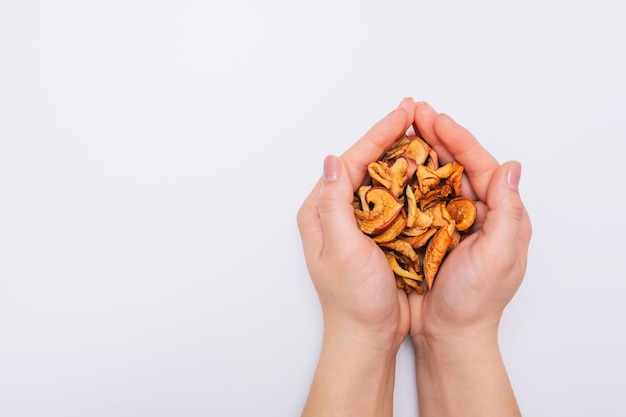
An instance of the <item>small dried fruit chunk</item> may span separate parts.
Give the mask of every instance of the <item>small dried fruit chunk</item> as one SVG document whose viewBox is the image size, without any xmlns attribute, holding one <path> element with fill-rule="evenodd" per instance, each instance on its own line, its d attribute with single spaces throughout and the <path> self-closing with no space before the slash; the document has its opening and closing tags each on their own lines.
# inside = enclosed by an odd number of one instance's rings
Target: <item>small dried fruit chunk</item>
<svg viewBox="0 0 626 417">
<path fill-rule="evenodd" d="M 385 163 L 379 161 L 373 162 L 368 165 L 368 172 L 372 180 L 372 183 L 376 186 L 381 186 L 387 189 L 391 189 L 391 179 L 392 177 L 390 167 Z"/>
<path fill-rule="evenodd" d="M 456 229 L 459 231 L 465 231 L 471 227 L 475 220 L 477 212 L 476 207 L 472 200 L 466 197 L 456 197 L 449 202 L 446 207 L 451 217 L 456 223 Z"/>
<path fill-rule="evenodd" d="M 409 243 L 413 248 L 418 249 L 427 245 L 431 238 L 434 236 L 438 229 L 433 227 L 426 230 L 426 232 L 420 235 L 414 236 L 406 236 L 402 238 Z"/>
<path fill-rule="evenodd" d="M 403 204 L 393 195 L 387 189 L 380 187 L 371 187 L 365 194 L 364 198 L 367 206 L 373 206 L 366 211 L 359 209 L 355 209 L 355 216 L 359 227 L 364 233 L 372 235 L 377 234 L 385 230 L 385 228 L 393 222 L 403 208 Z"/>
<path fill-rule="evenodd" d="M 388 249 L 392 250 L 401 254 L 410 260 L 415 268 L 418 264 L 420 260 L 419 256 L 413 247 L 407 242 L 401 239 L 397 239 L 393 241 L 380 244 L 380 246 Z"/>
<path fill-rule="evenodd" d="M 400 214 L 394 219 L 392 223 L 379 234 L 373 236 L 371 239 L 377 243 L 383 243 L 392 241 L 402 233 L 406 226 L 406 215 L 400 210 Z"/>
<path fill-rule="evenodd" d="M 418 137 L 416 137 L 406 146 L 404 154 L 405 156 L 414 160 L 417 165 L 423 165 L 428 157 L 431 150 L 430 146 L 428 144 Z"/>
<path fill-rule="evenodd" d="M 361 209 L 366 212 L 370 212 L 370 208 L 365 198 L 365 194 L 372 188 L 370 185 L 363 185 L 358 188 L 356 197 L 358 197 L 358 200 L 360 204 Z"/>
<path fill-rule="evenodd" d="M 429 212 L 432 218 L 432 226 L 437 227 L 447 226 L 453 219 L 447 209 L 445 202 L 441 201 L 430 207 Z"/>
<path fill-rule="evenodd" d="M 390 190 L 395 196 L 399 196 L 404 188 L 405 185 L 409 178 L 408 174 L 409 166 L 409 162 L 407 158 L 399 157 L 390 167 L 391 179 L 391 183 Z"/>
<path fill-rule="evenodd" d="M 406 148 L 411 142 L 413 140 L 406 135 L 404 135 L 398 139 L 385 153 L 380 159 L 380 161 L 385 161 L 391 159 L 393 159 L 406 154 Z"/>
<path fill-rule="evenodd" d="M 407 228 L 427 228 L 431 226 L 433 222 L 433 217 L 430 211 L 422 211 L 417 205 L 417 201 L 415 195 L 411 189 L 410 184 L 406 189 L 405 196 L 406 194 L 406 203 L 408 212 L 407 217 Z"/>
<path fill-rule="evenodd" d="M 392 254 L 387 254 L 387 258 L 392 270 L 397 276 L 417 281 L 422 281 L 422 276 L 414 272 L 407 269 L 402 268 L 398 262 L 395 256 L 391 255 Z"/>
<path fill-rule="evenodd" d="M 436 232 L 428 244 L 424 258 L 424 275 L 429 289 L 431 289 L 436 275 L 447 251 L 452 238 L 446 227 L 441 227 Z"/>
</svg>

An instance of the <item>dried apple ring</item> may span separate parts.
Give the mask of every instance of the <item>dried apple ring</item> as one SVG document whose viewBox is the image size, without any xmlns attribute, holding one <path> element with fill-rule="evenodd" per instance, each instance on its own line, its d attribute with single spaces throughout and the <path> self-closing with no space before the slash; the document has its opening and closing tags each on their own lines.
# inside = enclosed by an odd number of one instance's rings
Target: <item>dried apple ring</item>
<svg viewBox="0 0 626 417">
<path fill-rule="evenodd" d="M 475 220 L 477 212 L 476 206 L 472 200 L 466 197 L 456 197 L 449 201 L 446 207 L 452 219 L 456 222 L 456 229 L 459 231 L 466 231 L 471 227 Z"/>
</svg>

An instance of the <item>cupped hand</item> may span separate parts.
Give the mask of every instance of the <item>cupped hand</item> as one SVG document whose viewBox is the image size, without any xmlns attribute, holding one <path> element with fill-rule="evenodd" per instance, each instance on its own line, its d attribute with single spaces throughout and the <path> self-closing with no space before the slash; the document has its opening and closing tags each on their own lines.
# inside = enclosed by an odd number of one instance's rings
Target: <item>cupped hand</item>
<svg viewBox="0 0 626 417">
<path fill-rule="evenodd" d="M 370 343 L 395 346 L 396 350 L 408 333 L 409 326 L 408 303 L 406 294 L 396 288 L 393 274 L 383 253 L 377 245 L 360 231 L 356 223 L 352 204 L 354 192 L 361 184 L 367 173 L 367 165 L 381 156 L 407 129 L 414 122 L 415 104 L 412 99 L 405 99 L 397 108 L 377 123 L 340 157 L 328 156 L 324 162 L 323 175 L 298 211 L 297 220 L 307 265 L 311 278 L 319 297 L 324 318 L 325 333 L 350 334 Z"/>
<path fill-rule="evenodd" d="M 481 146 L 471 133 L 444 114 L 438 114 L 428 103 L 417 103 L 413 127 L 438 153 L 442 164 L 456 159 L 465 167 L 461 193 L 477 202 L 478 213 L 473 229 L 473 233 L 450 252 L 438 271 L 432 290 L 421 296 L 413 293 L 409 295 L 410 317 L 410 333 L 413 338 L 428 337 L 439 338 L 457 334 L 470 335 L 485 331 L 492 336 L 497 333 L 497 328 L 503 311 L 521 284 L 526 268 L 528 248 L 531 236 L 531 223 L 520 197 L 518 189 L 522 166 L 514 161 L 501 164 Z"/>
</svg>

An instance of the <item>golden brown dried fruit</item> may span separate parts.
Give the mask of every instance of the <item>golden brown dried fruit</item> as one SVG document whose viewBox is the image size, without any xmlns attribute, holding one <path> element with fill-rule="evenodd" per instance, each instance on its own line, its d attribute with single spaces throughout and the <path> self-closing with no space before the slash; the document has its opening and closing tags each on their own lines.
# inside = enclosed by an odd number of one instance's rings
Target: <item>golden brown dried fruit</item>
<svg viewBox="0 0 626 417">
<path fill-rule="evenodd" d="M 451 236 L 448 232 L 447 227 L 440 227 L 429 242 L 424 257 L 424 275 L 429 289 L 431 289 L 436 275 L 445 255 L 446 255 L 451 240 Z"/>
<path fill-rule="evenodd" d="M 406 225 L 406 217 L 401 210 L 399 214 L 385 230 L 371 238 L 378 243 L 383 243 L 392 241 L 397 238 L 404 229 L 405 229 Z"/>
<path fill-rule="evenodd" d="M 420 137 L 403 135 L 377 160 L 368 165 L 369 180 L 354 193 L 353 206 L 359 228 L 376 242 L 385 253 L 395 277 L 397 287 L 409 292 L 413 291 L 422 294 L 433 286 L 437 273 L 447 254 L 469 234 L 476 217 L 476 206 L 472 200 L 460 195 L 463 166 L 454 160 L 440 167 L 438 156 L 434 149 Z"/>
<path fill-rule="evenodd" d="M 449 201 L 446 208 L 452 218 L 456 223 L 456 229 L 459 231 L 466 231 L 474 222 L 476 217 L 477 211 L 476 207 L 472 200 L 466 197 L 456 197 Z"/>
<path fill-rule="evenodd" d="M 392 250 L 398 253 L 403 255 L 407 258 L 413 263 L 414 269 L 420 260 L 417 253 L 411 245 L 407 242 L 401 239 L 397 239 L 390 242 L 381 243 L 380 246 L 387 249 Z"/>
<path fill-rule="evenodd" d="M 406 236 L 402 238 L 413 246 L 416 249 L 423 247 L 427 245 L 429 241 L 434 235 L 437 232 L 438 228 L 432 227 L 427 229 L 425 233 L 415 236 Z"/>
<path fill-rule="evenodd" d="M 355 215 L 359 228 L 366 234 L 374 235 L 383 232 L 395 219 L 403 208 L 403 204 L 392 194 L 386 188 L 378 187 L 372 187 L 364 194 L 364 200 L 366 209 L 355 209 Z"/>
<path fill-rule="evenodd" d="M 397 276 L 406 278 L 411 279 L 417 281 L 422 281 L 422 276 L 414 272 L 407 269 L 402 268 L 398 262 L 397 258 L 390 254 L 386 254 L 387 258 L 390 265 L 393 271 Z"/>
</svg>

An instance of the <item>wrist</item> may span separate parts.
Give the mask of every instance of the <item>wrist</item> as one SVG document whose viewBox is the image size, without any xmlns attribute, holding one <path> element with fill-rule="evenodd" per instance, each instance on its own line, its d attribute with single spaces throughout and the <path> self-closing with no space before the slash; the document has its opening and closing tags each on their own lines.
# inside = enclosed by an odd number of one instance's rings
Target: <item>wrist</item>
<svg viewBox="0 0 626 417">
<path fill-rule="evenodd" d="M 487 359 L 491 357 L 500 357 L 498 334 L 497 327 L 487 326 L 483 327 L 472 327 L 443 331 L 434 331 L 412 336 L 412 340 L 415 347 L 417 356 L 423 355 L 428 357 L 432 360 L 447 363 L 469 361 L 474 361 L 478 359 Z"/>
<path fill-rule="evenodd" d="M 327 329 L 324 333 L 323 345 L 309 396 L 302 416 L 332 415 L 359 416 L 391 416 L 393 412 L 393 397 L 397 347 L 392 343 L 383 342 L 359 331 L 338 331 Z"/>
<path fill-rule="evenodd" d="M 365 362 L 374 363 L 387 363 L 395 361 L 401 342 L 390 336 L 360 331 L 354 329 L 343 331 L 332 329 L 324 330 L 322 349 L 322 353 L 327 352 L 331 352 L 335 355 L 341 355 Z"/>
<path fill-rule="evenodd" d="M 408 322 L 405 327 L 400 324 L 398 319 L 394 317 L 390 320 L 382 320 L 378 322 L 371 320 L 365 322 L 356 318 L 352 318 L 344 314 L 333 314 L 330 312 L 325 312 L 324 317 L 324 344 L 331 346 L 347 346 L 377 355 L 386 355 L 395 357 L 398 351 L 400 346 L 408 334 Z"/>
<path fill-rule="evenodd" d="M 469 415 L 494 416 L 519 416 L 519 411 L 502 358 L 499 347 L 497 329 L 469 329 L 448 334 L 434 334 L 412 336 L 416 353 L 416 369 L 420 414 L 432 414 L 442 416 Z"/>
</svg>

